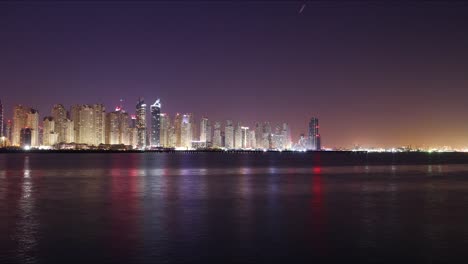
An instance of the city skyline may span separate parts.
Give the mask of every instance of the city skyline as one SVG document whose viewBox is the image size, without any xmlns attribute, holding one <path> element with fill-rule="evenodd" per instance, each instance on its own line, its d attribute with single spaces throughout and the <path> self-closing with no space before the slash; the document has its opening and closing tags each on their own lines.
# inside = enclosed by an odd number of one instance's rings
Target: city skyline
<svg viewBox="0 0 468 264">
<path fill-rule="evenodd" d="M 137 96 L 154 100 L 156 95 L 167 102 L 164 113 L 193 113 L 197 117 L 207 116 L 213 121 L 239 120 L 251 125 L 258 120 L 267 120 L 275 124 L 288 121 L 295 141 L 301 133 L 308 134 L 308 120 L 314 115 L 321 120 L 321 134 L 326 135 L 324 145 L 332 147 L 351 147 L 355 145 L 383 147 L 406 146 L 450 146 L 458 148 L 468 147 L 468 110 L 465 102 L 468 95 L 467 64 L 468 56 L 465 14 L 468 10 L 467 3 L 414 3 L 410 4 L 382 2 L 375 4 L 364 2 L 343 3 L 309 2 L 303 10 L 300 2 L 280 2 L 268 3 L 248 1 L 244 3 L 229 2 L 188 4 L 183 2 L 167 3 L 60 3 L 56 2 L 26 5 L 10 2 L 0 4 L 0 27 L 7 41 L 0 43 L 2 53 L 0 86 L 2 91 L 1 98 L 5 115 L 4 125 L 13 115 L 13 105 L 21 104 L 29 106 L 44 114 L 50 112 L 50 106 L 59 102 L 67 106 L 80 102 L 112 106 L 122 98 L 124 109 L 133 109 Z"/>
</svg>

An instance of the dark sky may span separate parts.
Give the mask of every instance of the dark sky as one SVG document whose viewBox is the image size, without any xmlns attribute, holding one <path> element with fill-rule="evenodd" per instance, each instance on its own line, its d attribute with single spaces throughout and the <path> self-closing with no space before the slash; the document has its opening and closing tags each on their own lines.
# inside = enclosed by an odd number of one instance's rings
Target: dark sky
<svg viewBox="0 0 468 264">
<path fill-rule="evenodd" d="M 298 13 L 304 1 L 270 2 L 266 1 L 220 2 L 111 2 L 106 1 L 97 3 L 89 2 L 0 3 L 0 98 L 5 104 L 7 117 L 11 119 L 12 105 L 20 103 L 37 108 L 42 116 L 49 115 L 53 103 L 64 103 L 68 109 L 74 103 L 104 103 L 110 110 L 123 97 L 127 111 L 133 112 L 138 97 L 142 96 L 150 104 L 159 96 L 163 103 L 163 110 L 172 116 L 176 112 L 192 112 L 198 118 L 205 115 L 212 120 L 238 120 L 252 127 L 254 121 L 289 122 L 295 139 L 305 129 L 311 116 L 319 117 L 325 146 L 351 146 L 355 144 L 387 146 L 410 144 L 414 146 L 468 146 L 468 4 L 461 2 L 352 2 L 322 2 L 308 1 L 303 13 Z"/>
</svg>

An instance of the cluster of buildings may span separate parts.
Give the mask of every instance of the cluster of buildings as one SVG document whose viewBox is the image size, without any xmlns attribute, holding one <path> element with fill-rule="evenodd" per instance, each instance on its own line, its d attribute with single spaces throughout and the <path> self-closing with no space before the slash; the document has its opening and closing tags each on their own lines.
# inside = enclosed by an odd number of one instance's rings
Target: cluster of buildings
<svg viewBox="0 0 468 264">
<path fill-rule="evenodd" d="M 161 102 L 158 98 L 153 105 L 147 106 L 141 97 L 137 102 L 134 114 L 130 114 L 123 109 L 122 105 L 118 106 L 111 112 L 107 112 L 103 104 L 87 105 L 74 105 L 68 110 L 61 104 L 54 105 L 50 116 L 46 116 L 41 119 L 38 111 L 30 107 L 20 105 L 16 105 L 13 110 L 13 119 L 5 122 L 3 118 L 3 108 L 0 101 L 0 137 L 2 146 L 13 146 L 27 148 L 84 149 L 96 148 L 105 149 L 149 149 L 170 148 L 187 150 L 192 149 L 233 149 L 254 150 L 258 149 L 271 150 L 321 150 L 318 118 L 312 118 L 309 124 L 309 136 L 301 135 L 301 139 L 294 145 L 291 139 L 291 130 L 287 123 L 273 125 L 268 122 L 256 123 L 252 128 L 231 120 L 223 122 L 213 122 L 205 117 L 196 122 L 194 116 L 190 113 L 183 114 L 177 113 L 172 118 L 166 113 L 161 112 Z M 148 123 L 146 119 L 148 112 L 150 119 Z"/>
</svg>

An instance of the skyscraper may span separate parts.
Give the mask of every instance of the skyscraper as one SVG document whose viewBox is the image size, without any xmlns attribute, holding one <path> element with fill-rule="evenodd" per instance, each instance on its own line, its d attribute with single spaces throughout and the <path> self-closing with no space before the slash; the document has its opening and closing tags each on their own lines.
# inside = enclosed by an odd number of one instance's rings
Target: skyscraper
<svg viewBox="0 0 468 264">
<path fill-rule="evenodd" d="M 271 126 L 269 122 L 264 122 L 262 128 L 263 131 L 262 136 L 262 147 L 265 149 L 269 149 L 272 147 L 271 144 Z M 259 144 L 258 142 L 257 144 Z"/>
<path fill-rule="evenodd" d="M 39 138 L 39 113 L 37 110 L 33 109 L 29 109 L 26 116 L 27 118 L 26 123 L 26 127 L 30 129 L 31 131 L 31 142 L 30 146 L 35 147 L 39 146 L 40 145 Z"/>
<path fill-rule="evenodd" d="M 55 132 L 58 136 L 58 142 L 66 142 L 65 138 L 66 136 L 66 129 L 67 112 L 65 108 L 62 104 L 57 104 L 53 106 L 52 113 L 52 117 L 54 121 L 55 125 Z"/>
<path fill-rule="evenodd" d="M 211 147 L 212 143 L 212 128 L 211 123 L 208 119 L 206 127 L 206 145 L 207 147 Z"/>
<path fill-rule="evenodd" d="M 57 143 L 57 139 L 58 135 L 55 132 L 55 122 L 53 118 L 54 117 L 48 116 L 50 117 L 45 117 L 43 120 L 43 145 L 46 146 L 52 146 Z"/>
<path fill-rule="evenodd" d="M 78 143 L 81 142 L 80 133 L 80 125 L 79 120 L 80 122 L 79 112 L 80 114 L 81 105 L 74 105 L 71 107 L 70 116 L 71 120 L 73 123 L 74 138 L 74 142 Z"/>
<path fill-rule="evenodd" d="M 181 137 L 182 131 L 181 133 L 182 121 L 182 115 L 178 113 L 176 113 L 174 120 L 174 135 L 175 139 L 174 146 L 177 147 L 182 147 L 181 141 Z"/>
<path fill-rule="evenodd" d="M 233 124 L 231 120 L 227 120 L 226 122 L 225 131 L 225 147 L 229 149 L 233 149 L 234 147 L 234 129 Z"/>
<path fill-rule="evenodd" d="M 208 128 L 209 120 L 207 118 L 203 117 L 200 122 L 200 141 L 205 143 L 208 142 L 207 137 L 208 132 Z"/>
<path fill-rule="evenodd" d="M 308 149 L 313 150 L 321 150 L 321 141 L 319 131 L 319 122 L 318 118 L 312 117 L 309 123 L 309 144 Z"/>
<path fill-rule="evenodd" d="M 0 137 L 3 137 L 4 135 L 4 115 L 3 106 L 1 100 L 0 101 Z"/>
<path fill-rule="evenodd" d="M 12 145 L 15 146 L 20 146 L 21 144 L 20 138 L 21 136 L 21 129 L 26 127 L 27 117 L 27 113 L 30 109 L 22 105 L 16 105 L 14 108 L 13 112 L 13 116 L 12 137 Z"/>
<path fill-rule="evenodd" d="M 242 147 L 242 127 L 240 122 L 239 121 L 236 127 L 235 126 L 234 137 L 234 148 L 237 149 L 241 149 Z"/>
<path fill-rule="evenodd" d="M 213 147 L 218 148 L 222 147 L 221 129 L 221 125 L 220 122 L 215 122 L 214 125 L 213 143 Z"/>
<path fill-rule="evenodd" d="M 160 113 L 161 115 L 161 106 L 160 99 L 157 99 L 154 104 L 150 106 L 151 116 L 151 146 L 157 147 L 161 146 L 160 138 L 161 122 Z"/>
<path fill-rule="evenodd" d="M 289 125 L 287 123 L 283 123 L 282 129 L 283 143 L 283 147 L 286 149 L 291 149 L 292 146 L 291 133 Z"/>
<path fill-rule="evenodd" d="M 241 148 L 243 149 L 245 149 L 249 148 L 249 127 L 247 127 L 241 126 Z"/>
<path fill-rule="evenodd" d="M 192 146 L 192 138 L 193 140 L 192 132 L 192 128 L 193 118 L 192 114 L 184 114 L 182 118 L 181 131 L 181 147 L 187 148 L 191 148 Z"/>
<path fill-rule="evenodd" d="M 144 99 L 140 98 L 136 106 L 136 126 L 138 134 L 138 145 L 137 143 L 138 148 L 144 149 L 146 146 L 146 105 L 143 100 Z"/>
<path fill-rule="evenodd" d="M 166 148 L 170 146 L 169 143 L 169 137 L 170 120 L 169 116 L 165 113 L 161 113 L 160 116 L 160 146 L 164 147 Z"/>
</svg>

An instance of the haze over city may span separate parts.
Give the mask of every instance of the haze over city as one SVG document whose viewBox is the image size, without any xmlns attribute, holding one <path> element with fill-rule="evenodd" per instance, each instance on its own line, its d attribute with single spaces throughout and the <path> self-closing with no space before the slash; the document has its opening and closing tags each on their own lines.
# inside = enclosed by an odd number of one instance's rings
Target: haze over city
<svg viewBox="0 0 468 264">
<path fill-rule="evenodd" d="M 348 3 L 307 1 L 304 8 L 302 2 L 200 2 L 182 2 L 119 2 L 112 4 L 85 2 L 58 3 L 54 2 L 22 4 L 10 2 L 0 3 L 0 29 L 2 33 L 0 69 L 1 99 L 5 109 L 5 119 L 11 119 L 13 106 L 19 103 L 38 109 L 42 117 L 50 115 L 52 105 L 62 103 L 68 110 L 71 105 L 103 103 L 110 112 L 124 98 L 124 109 L 132 113 L 139 96 L 151 104 L 157 97 L 163 100 L 162 113 L 192 113 L 198 118 L 205 116 L 214 121 L 234 120 L 253 125 L 256 121 L 289 122 L 294 142 L 300 133 L 308 133 L 308 121 L 315 116 L 320 119 L 324 145 L 331 147 L 350 147 L 356 144 L 370 146 L 439 146 L 466 147 L 468 143 L 467 75 L 468 43 L 466 15 L 468 8 L 466 3 L 414 3 L 370 2 Z"/>
</svg>

